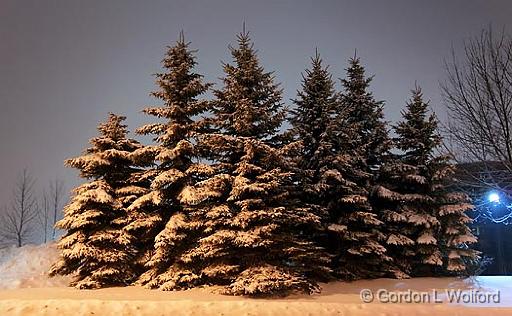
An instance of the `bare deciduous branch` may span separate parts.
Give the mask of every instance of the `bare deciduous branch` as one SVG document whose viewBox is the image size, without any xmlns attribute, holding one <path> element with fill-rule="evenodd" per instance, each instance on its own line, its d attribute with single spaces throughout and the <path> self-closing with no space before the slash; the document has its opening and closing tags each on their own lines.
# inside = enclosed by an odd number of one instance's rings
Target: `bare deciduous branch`
<svg viewBox="0 0 512 316">
<path fill-rule="evenodd" d="M 0 225 L 0 239 L 3 244 L 13 244 L 19 247 L 30 241 L 36 228 L 34 221 L 36 220 L 38 213 L 37 206 L 37 202 L 34 195 L 34 189 L 35 181 L 27 170 L 23 170 L 14 189 L 11 204 L 3 210 Z"/>
<path fill-rule="evenodd" d="M 51 208 L 53 212 L 52 225 L 52 240 L 55 240 L 57 232 L 55 225 L 59 218 L 61 212 L 62 204 L 64 196 L 64 182 L 56 178 L 50 185 L 50 198 Z"/>
<path fill-rule="evenodd" d="M 444 63 L 448 78 L 441 86 L 444 100 L 448 110 L 448 121 L 445 127 L 447 147 L 458 162 L 464 166 L 461 170 L 463 186 L 475 192 L 492 189 L 500 191 L 510 196 L 512 195 L 512 54 L 512 39 L 503 31 L 496 35 L 491 28 L 482 31 L 480 35 L 465 42 L 463 53 L 459 60 L 453 48 L 451 60 Z"/>
</svg>

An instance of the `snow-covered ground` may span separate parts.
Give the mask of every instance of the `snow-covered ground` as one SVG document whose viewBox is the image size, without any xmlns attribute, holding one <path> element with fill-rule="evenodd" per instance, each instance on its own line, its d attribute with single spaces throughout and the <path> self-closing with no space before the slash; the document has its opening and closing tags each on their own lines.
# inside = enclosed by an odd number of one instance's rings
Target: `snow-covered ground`
<svg viewBox="0 0 512 316">
<path fill-rule="evenodd" d="M 55 248 L 51 246 L 30 246 L 19 249 L 0 252 L 0 315 L 24 316 L 29 315 L 97 315 L 114 316 L 198 315 L 202 316 L 215 315 L 233 316 L 266 315 L 292 316 L 299 315 L 366 315 L 370 316 L 387 315 L 426 315 L 430 316 L 445 315 L 512 315 L 512 277 L 480 277 L 462 280 L 454 278 L 421 278 L 406 280 L 383 279 L 359 281 L 350 283 L 336 282 L 322 285 L 322 294 L 310 296 L 294 296 L 276 299 L 255 299 L 225 296 L 212 293 L 216 288 L 202 288 L 177 292 L 164 292 L 135 287 L 115 288 L 81 291 L 64 286 L 69 282 L 66 278 L 49 279 L 45 272 L 57 255 Z M 363 299 L 373 301 L 365 304 Z M 409 301 L 423 301 L 423 303 L 414 303 Z M 464 298 L 473 302 L 463 302 Z M 457 295 L 461 295 L 457 304 Z M 474 302 L 479 299 L 486 302 Z M 364 297 L 360 297 L 363 290 Z"/>
<path fill-rule="evenodd" d="M 52 264 L 56 259 L 58 255 L 57 249 L 54 244 L 36 246 L 30 245 L 19 248 L 13 247 L 0 250 L 0 290 L 5 289 L 25 288 L 36 287 L 48 287 L 65 286 L 69 283 L 69 279 L 65 277 L 48 278 L 47 272 Z"/>
</svg>

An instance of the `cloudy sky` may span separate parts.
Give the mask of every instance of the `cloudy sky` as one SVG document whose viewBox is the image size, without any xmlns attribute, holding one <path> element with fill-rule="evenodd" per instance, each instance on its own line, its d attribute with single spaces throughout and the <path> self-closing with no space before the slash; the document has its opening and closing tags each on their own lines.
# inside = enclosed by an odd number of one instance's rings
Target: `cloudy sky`
<svg viewBox="0 0 512 316">
<path fill-rule="evenodd" d="M 23 168 L 28 168 L 36 178 L 40 189 L 55 177 L 64 178 L 68 190 L 79 182 L 75 171 L 63 168 L 63 159 L 78 155 L 96 131 L 96 124 L 105 118 L 109 111 L 126 115 L 131 130 L 150 120 L 139 112 L 146 105 L 154 104 L 148 93 L 154 88 L 152 74 L 159 71 L 166 44 L 173 44 L 182 28 L 194 48 L 198 49 L 199 70 L 210 81 L 218 83 L 221 75 L 221 61 L 229 61 L 227 45 L 234 42 L 244 20 L 253 38 L 261 60 L 268 70 L 274 70 L 283 87 L 286 102 L 293 98 L 300 83 L 300 76 L 316 46 L 336 78 L 343 77 L 347 59 L 357 51 L 369 73 L 375 75 L 372 87 L 376 97 L 386 101 L 386 119 L 395 122 L 416 80 L 423 88 L 425 94 L 440 117 L 444 117 L 444 108 L 440 100 L 439 82 L 444 78 L 443 59 L 449 57 L 452 46 L 459 50 L 464 39 L 476 35 L 491 24 L 496 28 L 510 30 L 510 17 L 512 13 L 512 1 L 480 0 L 444 0 L 416 1 L 412 0 L 294 1 L 144 1 L 108 0 L 86 1 L 69 0 L 51 1 L 0 0 L 0 205 L 5 204 L 9 198 L 15 180 Z"/>
</svg>

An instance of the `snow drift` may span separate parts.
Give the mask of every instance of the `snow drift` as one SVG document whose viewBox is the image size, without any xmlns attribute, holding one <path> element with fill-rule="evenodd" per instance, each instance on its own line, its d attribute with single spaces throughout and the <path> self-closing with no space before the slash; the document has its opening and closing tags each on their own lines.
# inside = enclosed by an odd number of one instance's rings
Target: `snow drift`
<svg viewBox="0 0 512 316">
<path fill-rule="evenodd" d="M 19 316 L 45 315 L 74 316 L 98 315 L 105 316 L 160 316 L 165 315 L 182 316 L 211 316 L 215 315 L 234 316 L 298 316 L 307 315 L 338 316 L 342 315 L 359 316 L 455 316 L 512 315 L 512 277 L 479 277 L 474 279 L 463 280 L 455 278 L 420 278 L 404 280 L 388 279 L 364 280 L 353 282 L 334 282 L 322 285 L 323 291 L 317 295 L 296 295 L 285 298 L 263 299 L 254 299 L 221 295 L 212 293 L 213 288 L 196 288 L 184 291 L 168 291 L 150 290 L 136 286 L 107 288 L 95 290 L 78 290 L 74 288 L 25 288 L 9 290 L 0 290 L 0 315 Z M 360 296 L 361 289 L 369 289 L 375 292 L 379 289 L 386 289 L 390 291 L 429 291 L 433 289 L 458 289 L 469 291 L 474 288 L 501 292 L 501 300 L 499 304 L 464 304 L 380 303 L 376 301 L 369 303 L 363 303 Z"/>
<path fill-rule="evenodd" d="M 184 291 L 167 292 L 147 289 L 136 286 L 107 288 L 96 290 L 79 290 L 67 286 L 69 279 L 63 277 L 49 278 L 47 271 L 59 254 L 54 244 L 0 250 L 0 315 L 19 316 L 44 315 L 76 316 L 89 315 L 116 316 L 120 315 L 133 316 L 185 315 L 194 316 L 222 315 L 226 316 L 253 315 L 276 315 L 285 316 L 308 315 L 331 315 L 378 316 L 383 315 L 406 316 L 414 315 L 435 316 L 451 316 L 512 315 L 512 277 L 485 276 L 466 279 L 450 278 L 421 278 L 401 280 L 390 279 L 363 280 L 352 282 L 334 282 L 322 285 L 322 293 L 317 295 L 295 295 L 284 298 L 251 299 L 244 297 L 225 296 L 214 293 L 216 288 L 203 287 Z M 500 303 L 483 304 L 431 303 L 385 303 L 374 300 L 370 303 L 363 303 L 360 292 L 365 289 L 377 293 L 381 288 L 392 292 L 401 291 L 430 291 L 437 289 L 441 292 L 447 289 L 459 289 L 466 292 L 476 289 L 492 292 L 501 291 Z"/>
<path fill-rule="evenodd" d="M 42 245 L 28 245 L 20 248 L 14 247 L 7 248 L 0 251 L 0 289 L 32 288 L 53 287 L 58 287 L 67 286 L 69 282 L 69 278 L 65 277 L 59 277 L 49 278 L 48 271 L 52 263 L 56 261 L 58 254 L 55 244 L 51 243 Z"/>
</svg>

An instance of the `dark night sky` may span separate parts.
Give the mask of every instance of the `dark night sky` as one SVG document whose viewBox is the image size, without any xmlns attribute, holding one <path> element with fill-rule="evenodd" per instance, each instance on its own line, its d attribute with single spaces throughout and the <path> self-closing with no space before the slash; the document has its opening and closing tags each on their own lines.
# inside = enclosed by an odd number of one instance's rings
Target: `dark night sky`
<svg viewBox="0 0 512 316">
<path fill-rule="evenodd" d="M 63 159 L 78 155 L 96 131 L 96 124 L 105 118 L 109 111 L 127 115 L 131 130 L 150 120 L 139 112 L 144 105 L 153 104 L 148 94 L 154 87 L 152 74 L 159 71 L 166 44 L 173 44 L 181 28 L 198 52 L 199 69 L 209 81 L 217 82 L 221 72 L 221 60 L 229 61 L 227 45 L 233 43 L 245 20 L 259 51 L 261 62 L 270 70 L 275 70 L 278 80 L 283 82 L 286 102 L 295 95 L 302 71 L 317 47 L 336 78 L 343 77 L 347 59 L 357 51 L 370 73 L 375 75 L 373 90 L 377 98 L 386 100 L 386 119 L 395 121 L 416 80 L 440 117 L 444 117 L 444 109 L 440 101 L 439 81 L 443 79 L 443 58 L 449 57 L 451 47 L 460 48 L 463 39 L 476 34 L 491 23 L 496 27 L 510 29 L 508 22 L 512 13 L 512 1 L 472 0 L 404 1 L 193 1 L 78 1 L 74 0 L 46 1 L 0 0 L 0 205 L 5 204 L 10 195 L 15 178 L 24 167 L 30 169 L 41 187 L 54 177 L 65 179 L 68 190 L 77 183 L 76 172 L 63 167 Z"/>
</svg>

